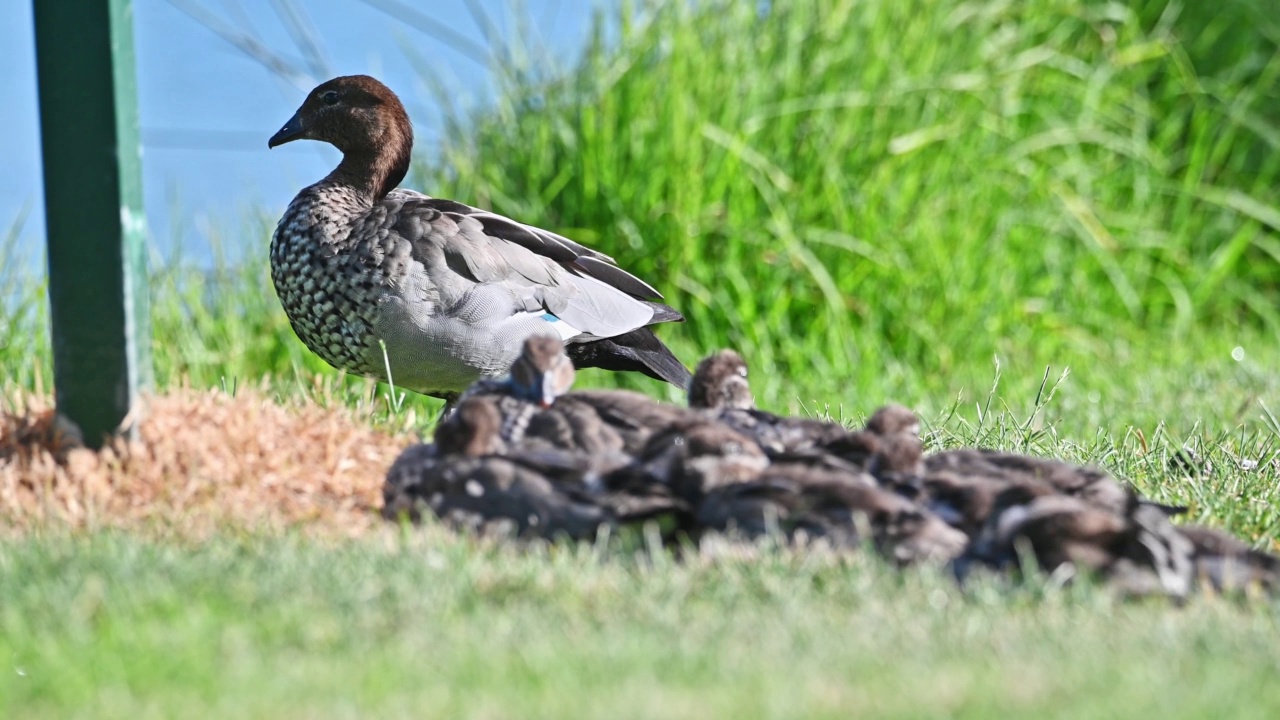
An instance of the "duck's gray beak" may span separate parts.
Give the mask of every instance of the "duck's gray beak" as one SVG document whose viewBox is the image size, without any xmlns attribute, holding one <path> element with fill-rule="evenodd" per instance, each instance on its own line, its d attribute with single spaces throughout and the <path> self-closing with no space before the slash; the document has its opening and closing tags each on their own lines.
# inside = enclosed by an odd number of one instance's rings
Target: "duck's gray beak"
<svg viewBox="0 0 1280 720">
<path fill-rule="evenodd" d="M 295 113 L 278 132 L 271 137 L 268 142 L 268 147 L 273 148 L 278 146 L 304 137 L 305 132 L 299 113 Z"/>
</svg>

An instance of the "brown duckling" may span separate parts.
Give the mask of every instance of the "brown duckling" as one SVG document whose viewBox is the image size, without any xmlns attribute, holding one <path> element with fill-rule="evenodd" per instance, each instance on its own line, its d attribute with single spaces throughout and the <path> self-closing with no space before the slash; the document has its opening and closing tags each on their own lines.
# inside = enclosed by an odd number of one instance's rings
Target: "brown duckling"
<svg viewBox="0 0 1280 720">
<path fill-rule="evenodd" d="M 653 435 L 639 454 L 631 472 L 642 474 L 646 482 L 657 482 L 672 488 L 675 493 L 694 505 L 708 492 L 715 487 L 753 480 L 770 465 L 767 456 L 751 439 L 725 424 L 707 418 L 694 418 L 668 427 Z"/>
<path fill-rule="evenodd" d="M 1218 592 L 1247 592 L 1254 587 L 1269 593 L 1280 591 L 1280 558 L 1266 552 L 1254 549 L 1241 540 L 1221 530 L 1198 525 L 1184 525 L 1176 529 L 1191 542 L 1194 549 L 1195 575 L 1198 582 L 1206 584 Z"/>
<path fill-rule="evenodd" d="M 463 397 L 484 395 L 498 398 L 503 421 L 503 437 L 508 443 L 534 447 L 548 447 L 597 455 L 635 454 L 653 431 L 690 416 L 687 410 L 658 402 L 638 393 L 623 391 L 571 391 L 576 372 L 563 343 L 558 337 L 539 335 L 526 340 L 506 379 L 476 382 Z"/>
<path fill-rule="evenodd" d="M 742 357 L 735 350 L 723 349 L 704 358 L 696 367 L 688 391 L 688 407 L 712 410 L 728 409 L 749 410 L 755 409 L 755 402 L 748 380 L 748 368 Z"/>
<path fill-rule="evenodd" d="M 402 451 L 389 469 L 383 485 L 383 499 L 382 516 L 390 521 L 403 518 L 415 523 L 421 520 L 422 512 L 421 499 L 429 496 L 433 491 L 433 483 L 441 458 L 438 447 L 432 443 L 418 443 Z"/>
<path fill-rule="evenodd" d="M 622 390 L 584 390 L 569 393 L 559 397 L 553 406 L 545 410 L 531 424 L 530 434 L 561 446 L 584 448 L 602 444 L 619 447 L 622 453 L 637 455 L 655 433 L 677 424 L 691 420 L 695 417 L 688 409 L 658 402 L 640 393 Z"/>
<path fill-rule="evenodd" d="M 1012 480 L 994 478 L 984 475 L 965 475 L 951 471 L 934 471 L 926 474 L 919 479 L 919 495 L 914 498 L 951 525 L 961 530 L 971 537 L 976 537 L 990 518 L 999 497 L 1013 486 L 1028 484 L 1043 486 L 1047 494 L 1053 492 L 1051 486 L 1031 480 Z"/>
<path fill-rule="evenodd" d="M 883 484 L 908 497 L 914 498 L 919 496 L 921 490 L 919 480 L 924 470 L 924 449 L 920 434 L 920 422 L 915 413 L 904 406 L 891 404 L 879 408 L 867 421 L 864 431 L 875 436 L 874 450 L 867 464 L 868 470 Z"/>
<path fill-rule="evenodd" d="M 467 388 L 459 400 L 484 397 L 495 406 L 500 417 L 499 436 L 504 444 L 513 445 L 522 441 L 530 421 L 539 410 L 550 406 L 557 397 L 570 389 L 575 377 L 575 370 L 564 349 L 563 343 L 557 336 L 535 335 L 525 340 L 518 355 L 511 365 L 505 378 L 479 380 Z M 450 424 L 458 422 L 453 413 L 445 414 L 436 432 L 450 432 Z"/>
<path fill-rule="evenodd" d="M 921 425 L 918 417 L 915 412 L 901 405 L 891 403 L 877 409 L 868 419 L 865 425 L 866 430 L 878 436 L 883 437 L 900 433 L 919 438 Z"/>
<path fill-rule="evenodd" d="M 471 396 L 460 402 L 448 425 L 442 425 L 435 445 L 410 447 L 391 467 L 384 489 L 384 517 L 395 518 L 403 515 L 417 521 L 425 508 L 453 525 L 484 531 L 498 530 L 524 537 L 593 538 L 602 526 L 633 520 L 637 514 L 647 517 L 657 512 L 659 503 L 652 497 L 637 498 L 605 489 L 600 474 L 617 469 L 613 466 L 602 467 L 597 459 L 580 453 L 550 450 L 530 450 L 507 446 L 501 437 L 502 418 L 498 398 L 491 396 Z M 679 509 L 682 505 L 668 496 L 666 507 Z"/>
<path fill-rule="evenodd" d="M 794 540 L 822 540 L 838 548 L 857 548 L 868 538 L 882 555 L 901 566 L 923 561 L 946 562 L 960 555 L 966 546 L 968 538 L 932 514 L 899 495 L 879 487 L 869 480 L 860 482 L 843 475 L 802 468 L 788 469 L 771 467 L 754 480 L 722 485 L 708 492 L 697 507 L 697 520 L 700 527 L 752 538 L 775 534 Z"/>
<path fill-rule="evenodd" d="M 1082 499 L 1099 508 L 1116 513 L 1123 513 L 1129 507 L 1130 491 L 1103 470 L 1092 466 L 1080 466 L 1057 460 L 997 451 L 965 448 L 934 453 L 923 460 L 926 474 L 946 472 L 969 477 L 983 477 L 1005 482 L 1034 481 L 1047 483 L 1061 493 Z"/>
<path fill-rule="evenodd" d="M 772 458 L 798 454 L 827 453 L 862 466 L 870 455 L 872 438 L 862 437 L 860 433 L 852 433 L 841 424 L 807 418 L 782 417 L 756 408 L 749 386 L 747 364 L 737 352 L 725 349 L 712 354 L 699 363 L 689 387 L 688 399 L 690 407 L 731 427 L 749 437 Z"/>
<path fill-rule="evenodd" d="M 1019 547 L 1029 548 L 1038 567 L 1048 573 L 1074 572 L 1095 574 L 1127 596 L 1161 594 L 1176 598 L 1184 598 L 1190 588 L 1193 568 L 1191 543 L 1177 532 L 1165 513 L 1155 507 L 1139 503 L 1132 495 L 1124 512 L 1116 514 L 1080 498 L 1055 492 L 1049 485 L 1030 483 L 998 500 L 987 529 L 973 545 L 967 559 L 977 558 L 996 567 L 1020 566 Z M 1017 495 L 1026 502 L 1006 501 L 1007 497 Z"/>
</svg>

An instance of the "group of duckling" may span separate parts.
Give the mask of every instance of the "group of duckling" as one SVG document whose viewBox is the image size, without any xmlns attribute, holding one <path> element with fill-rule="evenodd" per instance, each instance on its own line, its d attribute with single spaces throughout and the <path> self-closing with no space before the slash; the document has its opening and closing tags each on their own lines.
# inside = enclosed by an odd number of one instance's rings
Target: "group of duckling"
<svg viewBox="0 0 1280 720">
<path fill-rule="evenodd" d="M 392 464 L 384 489 L 384 517 L 417 521 L 429 513 L 453 526 L 526 538 L 592 539 L 627 525 L 654 523 L 666 540 L 696 545 L 711 535 L 745 543 L 767 538 L 802 545 L 824 545 L 840 553 L 871 547 L 894 565 L 948 564 L 962 580 L 977 570 L 1018 573 L 1033 564 L 1051 576 L 1091 575 L 1112 584 L 1123 594 L 1183 597 L 1199 586 L 1222 592 L 1280 589 L 1280 560 L 1214 528 L 1173 524 L 1170 519 L 1186 509 L 1152 503 L 1101 469 L 1032 456 L 966 448 L 924 454 L 917 415 L 893 404 L 874 411 L 861 430 L 818 419 L 781 416 L 755 408 L 744 360 L 732 350 L 721 350 L 697 365 L 684 407 L 660 402 L 639 393 L 614 390 L 571 390 L 575 369 L 559 338 L 530 337 L 505 380 L 483 380 L 471 386 L 437 428 L 433 443 L 411 446 Z"/>
</svg>

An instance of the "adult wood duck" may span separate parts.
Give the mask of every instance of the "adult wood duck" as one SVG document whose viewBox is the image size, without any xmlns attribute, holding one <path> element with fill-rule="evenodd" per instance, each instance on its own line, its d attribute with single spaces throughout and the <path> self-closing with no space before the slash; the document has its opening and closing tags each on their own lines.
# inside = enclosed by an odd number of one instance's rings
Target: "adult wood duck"
<svg viewBox="0 0 1280 720">
<path fill-rule="evenodd" d="M 294 197 L 274 232 L 270 254 L 273 283 L 294 329 L 305 345 L 337 369 L 385 380 L 388 371 L 396 385 L 451 401 L 475 379 L 505 375 L 526 337 L 551 333 L 567 342 L 569 355 L 577 366 L 639 372 L 685 388 L 691 374 L 649 329 L 652 324 L 683 320 L 652 286 L 618 267 L 610 257 L 561 236 L 487 211 L 398 187 L 409 167 L 414 131 L 398 96 L 368 75 L 333 78 L 314 89 L 293 116 L 268 142 L 270 148 L 306 138 L 331 143 L 344 154 L 338 168 Z"/>
</svg>

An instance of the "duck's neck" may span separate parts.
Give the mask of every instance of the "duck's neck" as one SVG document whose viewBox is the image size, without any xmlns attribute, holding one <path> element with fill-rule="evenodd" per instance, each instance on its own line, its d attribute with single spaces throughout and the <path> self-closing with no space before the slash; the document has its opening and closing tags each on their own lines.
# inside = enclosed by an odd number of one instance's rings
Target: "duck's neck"
<svg viewBox="0 0 1280 720">
<path fill-rule="evenodd" d="M 379 201 L 402 182 L 406 175 L 409 167 L 413 139 L 411 126 L 394 126 L 383 135 L 383 140 L 374 146 L 347 150 L 340 164 L 321 182 L 349 186 L 370 206 Z"/>
</svg>

